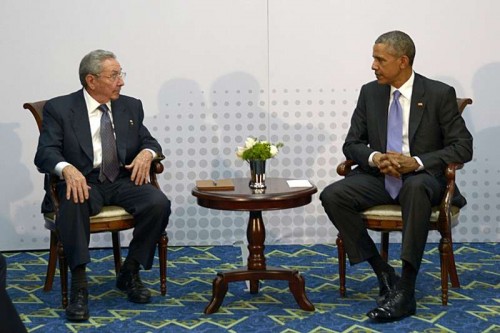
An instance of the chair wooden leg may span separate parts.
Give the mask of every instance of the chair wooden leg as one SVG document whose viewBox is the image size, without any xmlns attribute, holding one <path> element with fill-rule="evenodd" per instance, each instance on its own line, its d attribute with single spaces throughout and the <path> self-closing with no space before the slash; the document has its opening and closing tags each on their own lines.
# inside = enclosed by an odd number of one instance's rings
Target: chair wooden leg
<svg viewBox="0 0 500 333">
<path fill-rule="evenodd" d="M 450 250 L 449 246 L 450 244 L 448 238 L 442 237 L 440 241 L 439 248 L 441 267 L 441 291 L 442 305 L 447 305 L 448 299 L 448 275 L 450 264 L 449 260 L 450 256 L 449 257 Z"/>
<path fill-rule="evenodd" d="M 62 306 L 64 310 L 67 307 L 68 303 L 68 267 L 63 248 L 62 242 L 58 241 L 58 245 L 59 265 L 61 285 L 61 290 Z"/>
<path fill-rule="evenodd" d="M 381 246 L 380 253 L 382 258 L 387 262 L 388 262 L 389 241 L 389 232 L 381 232 Z"/>
<path fill-rule="evenodd" d="M 341 298 L 346 296 L 345 278 L 346 276 L 346 255 L 345 250 L 341 236 L 338 233 L 337 237 L 336 242 L 338 253 L 339 278 L 339 290 Z"/>
<path fill-rule="evenodd" d="M 117 277 L 121 269 L 122 260 L 121 255 L 121 250 L 120 235 L 118 231 L 114 231 L 113 233 L 112 231 L 112 240 L 113 252 L 115 268 L 115 273 Z"/>
<path fill-rule="evenodd" d="M 167 251 L 168 239 L 167 234 L 164 230 L 160 237 L 158 244 L 159 263 L 160 275 L 160 287 L 161 295 L 165 297 L 167 290 L 166 284 L 167 264 Z"/>
<path fill-rule="evenodd" d="M 57 242 L 58 244 L 57 236 L 56 232 L 52 231 L 51 230 L 50 235 L 49 255 L 46 276 L 43 290 L 46 292 L 52 290 L 53 282 L 55 274 L 57 262 L 58 253 L 58 249 Z"/>
<path fill-rule="evenodd" d="M 449 242 L 449 246 L 450 250 L 449 255 L 449 262 L 448 271 L 450 278 L 451 284 L 453 288 L 460 288 L 460 284 L 456 267 L 453 249 L 453 243 L 451 238 L 451 234 L 450 233 Z"/>
</svg>

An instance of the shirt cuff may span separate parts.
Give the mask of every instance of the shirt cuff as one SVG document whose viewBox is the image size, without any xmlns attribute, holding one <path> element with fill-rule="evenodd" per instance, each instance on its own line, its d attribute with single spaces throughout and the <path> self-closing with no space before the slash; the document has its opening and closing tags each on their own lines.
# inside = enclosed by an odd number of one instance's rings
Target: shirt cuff
<svg viewBox="0 0 500 333">
<path fill-rule="evenodd" d="M 372 152 L 369 156 L 368 161 L 369 166 L 374 167 L 376 167 L 375 163 L 373 161 L 373 157 L 376 153 L 380 153 L 377 151 Z"/>
<path fill-rule="evenodd" d="M 61 179 L 63 179 L 62 175 L 62 171 L 66 166 L 70 165 L 70 163 L 64 162 L 58 162 L 60 163 L 56 164 L 54 171 Z"/>
<path fill-rule="evenodd" d="M 419 165 L 419 167 L 414 171 L 421 171 L 425 169 L 425 168 L 420 158 L 416 156 L 412 156 L 417 162 Z"/>
<path fill-rule="evenodd" d="M 151 153 L 153 157 L 154 160 L 157 156 L 156 152 L 154 150 L 147 148 L 144 149 L 148 151 L 150 152 L 151 152 Z"/>
</svg>

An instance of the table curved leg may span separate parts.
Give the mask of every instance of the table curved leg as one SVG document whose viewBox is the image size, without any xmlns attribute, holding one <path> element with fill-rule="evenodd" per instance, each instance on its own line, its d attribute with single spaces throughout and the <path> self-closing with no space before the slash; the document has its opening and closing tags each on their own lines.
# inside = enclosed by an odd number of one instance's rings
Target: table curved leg
<svg viewBox="0 0 500 333">
<path fill-rule="evenodd" d="M 257 294 L 259 291 L 259 280 L 250 280 L 250 293 L 253 294 Z"/>
<path fill-rule="evenodd" d="M 262 270 L 266 270 L 266 261 L 264 252 L 265 246 L 264 244 L 265 240 L 265 226 L 263 220 L 261 211 L 251 211 L 249 215 L 249 220 L 247 228 L 247 235 L 249 255 L 247 261 L 247 267 L 249 271 Z M 259 279 L 250 279 L 250 294 L 257 294 L 259 291 Z"/>
<path fill-rule="evenodd" d="M 305 288 L 305 279 L 300 275 L 298 271 L 294 271 L 289 281 L 289 286 L 290 290 L 301 309 L 308 311 L 314 311 L 315 309 L 314 305 L 310 302 L 306 295 Z"/>
<path fill-rule="evenodd" d="M 213 283 L 213 287 L 212 298 L 210 302 L 206 307 L 204 311 L 205 314 L 211 314 L 217 311 L 221 306 L 228 289 L 228 284 L 223 275 L 224 274 L 218 274 L 216 278 L 214 279 Z"/>
</svg>

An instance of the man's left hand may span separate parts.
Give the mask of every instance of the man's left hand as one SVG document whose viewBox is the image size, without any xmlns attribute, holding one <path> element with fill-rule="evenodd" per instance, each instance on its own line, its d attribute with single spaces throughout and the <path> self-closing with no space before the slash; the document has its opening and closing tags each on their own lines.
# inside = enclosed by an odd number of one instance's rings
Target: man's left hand
<svg viewBox="0 0 500 333">
<path fill-rule="evenodd" d="M 153 158 L 153 156 L 150 151 L 146 150 L 142 150 L 134 159 L 131 164 L 125 166 L 125 168 L 131 171 L 131 180 L 137 185 L 142 185 L 150 182 L 150 171 L 151 165 Z"/>
<path fill-rule="evenodd" d="M 412 172 L 418 169 L 420 165 L 418 163 L 413 157 L 402 155 L 404 154 L 393 152 L 387 152 L 386 154 L 390 156 L 390 158 L 396 161 L 399 165 L 400 166 L 396 169 L 400 174 L 404 174 Z"/>
</svg>

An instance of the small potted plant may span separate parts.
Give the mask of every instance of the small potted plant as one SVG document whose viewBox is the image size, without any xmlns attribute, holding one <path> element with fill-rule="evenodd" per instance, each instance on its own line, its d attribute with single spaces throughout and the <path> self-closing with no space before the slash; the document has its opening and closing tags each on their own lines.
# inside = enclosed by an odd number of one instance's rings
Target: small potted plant
<svg viewBox="0 0 500 333">
<path fill-rule="evenodd" d="M 242 159 L 248 162 L 250 166 L 251 176 L 249 184 L 250 188 L 255 189 L 263 189 L 266 187 L 265 182 L 265 165 L 266 160 L 275 157 L 279 151 L 280 148 L 284 146 L 282 142 L 274 144 L 268 141 L 262 140 L 252 137 L 248 137 L 245 141 L 245 146 L 237 148 L 236 154 L 238 158 Z"/>
</svg>

